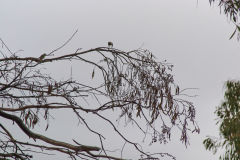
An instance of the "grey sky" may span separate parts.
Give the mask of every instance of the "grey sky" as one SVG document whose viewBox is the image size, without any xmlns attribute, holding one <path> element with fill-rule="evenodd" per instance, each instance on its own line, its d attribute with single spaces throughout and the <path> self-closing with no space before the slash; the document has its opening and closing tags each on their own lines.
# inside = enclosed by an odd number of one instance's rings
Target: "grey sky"
<svg viewBox="0 0 240 160">
<path fill-rule="evenodd" d="M 80 47 L 86 49 L 102 46 L 106 46 L 108 41 L 112 41 L 115 47 L 120 49 L 127 50 L 135 49 L 141 47 L 151 50 L 158 59 L 160 61 L 165 59 L 174 64 L 174 70 L 175 80 L 179 83 L 181 88 L 200 88 L 188 93 L 193 94 L 199 94 L 197 98 L 191 99 L 194 103 L 197 109 L 197 118 L 201 131 L 200 135 L 191 135 L 190 145 L 187 149 L 178 141 L 178 137 L 174 138 L 172 142 L 167 145 L 156 145 L 152 146 L 152 150 L 157 151 L 169 152 L 177 157 L 178 160 L 209 160 L 215 156 L 205 150 L 202 144 L 203 138 L 207 135 L 217 135 L 217 129 L 213 112 L 223 97 L 223 85 L 226 80 L 231 79 L 239 79 L 240 57 L 240 43 L 235 40 L 228 40 L 234 28 L 224 15 L 220 15 L 219 6 L 209 6 L 209 0 L 174 0 L 170 1 L 158 0 L 50 0 L 33 1 L 27 0 L 0 0 L 0 36 L 8 45 L 13 50 L 23 49 L 25 51 L 19 53 L 23 56 L 38 56 L 45 52 L 49 52 L 60 45 L 78 28 L 78 33 L 67 47 L 61 50 L 59 54 L 73 52 Z M 63 124 L 58 127 L 56 123 L 56 128 L 70 127 Z M 54 136 L 54 132 L 48 132 Z"/>
</svg>

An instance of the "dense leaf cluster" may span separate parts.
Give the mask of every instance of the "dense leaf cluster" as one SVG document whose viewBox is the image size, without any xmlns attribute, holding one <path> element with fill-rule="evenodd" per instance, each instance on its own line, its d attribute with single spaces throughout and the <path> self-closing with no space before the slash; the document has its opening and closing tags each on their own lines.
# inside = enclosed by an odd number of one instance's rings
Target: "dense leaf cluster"
<svg viewBox="0 0 240 160">
<path fill-rule="evenodd" d="M 215 113 L 218 118 L 216 123 L 220 125 L 219 132 L 220 130 L 220 138 L 212 138 L 208 137 L 208 138 L 204 140 L 204 144 L 207 150 L 210 150 L 214 152 L 212 153 L 216 153 L 218 149 L 222 148 L 226 149 L 224 154 L 219 157 L 220 160 L 239 160 L 240 158 L 240 104 L 240 82 L 238 81 L 227 81 L 226 84 L 226 89 L 225 93 L 224 100 L 221 105 L 217 107 Z"/>
</svg>

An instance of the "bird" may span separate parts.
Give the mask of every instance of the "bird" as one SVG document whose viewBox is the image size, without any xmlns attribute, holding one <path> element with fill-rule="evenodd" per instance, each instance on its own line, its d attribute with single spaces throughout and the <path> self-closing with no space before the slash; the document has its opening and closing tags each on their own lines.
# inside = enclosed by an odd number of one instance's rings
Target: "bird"
<svg viewBox="0 0 240 160">
<path fill-rule="evenodd" d="M 46 57 L 46 53 L 45 53 L 43 54 L 39 57 L 39 60 L 41 61 Z"/>
<path fill-rule="evenodd" d="M 109 41 L 108 43 L 108 47 L 111 48 L 113 47 L 113 43 Z"/>
</svg>

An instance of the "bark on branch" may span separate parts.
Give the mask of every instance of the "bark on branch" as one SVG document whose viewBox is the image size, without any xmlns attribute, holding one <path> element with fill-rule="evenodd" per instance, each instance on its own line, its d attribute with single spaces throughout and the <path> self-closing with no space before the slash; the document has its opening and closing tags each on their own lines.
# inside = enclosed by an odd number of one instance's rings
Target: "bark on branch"
<svg viewBox="0 0 240 160">
<path fill-rule="evenodd" d="M 20 118 L 14 115 L 9 114 L 0 110 L 0 116 L 7 119 L 14 121 L 21 129 L 21 130 L 31 138 L 35 139 L 34 140 L 38 139 L 50 144 L 54 145 L 55 146 L 59 146 L 67 148 L 72 150 L 76 152 L 81 152 L 86 151 L 84 152 L 95 151 L 100 151 L 100 148 L 98 147 L 82 145 L 80 146 L 73 145 L 68 143 L 55 140 L 39 134 L 33 132 L 27 128 Z"/>
</svg>

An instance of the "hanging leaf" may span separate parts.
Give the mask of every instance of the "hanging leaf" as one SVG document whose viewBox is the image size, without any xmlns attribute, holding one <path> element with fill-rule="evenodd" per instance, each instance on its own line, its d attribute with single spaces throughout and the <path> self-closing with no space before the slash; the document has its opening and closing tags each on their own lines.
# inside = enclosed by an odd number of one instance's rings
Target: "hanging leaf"
<svg viewBox="0 0 240 160">
<path fill-rule="evenodd" d="M 237 28 L 236 28 L 230 37 L 229 40 L 232 39 L 235 34 L 237 30 Z"/>
<path fill-rule="evenodd" d="M 140 104 L 137 108 L 137 112 L 136 117 L 140 116 L 139 117 L 141 118 L 140 112 L 141 114 L 141 109 Z"/>
<path fill-rule="evenodd" d="M 33 129 L 34 127 L 38 122 L 39 119 L 38 119 L 37 115 L 34 114 L 33 125 Z"/>
<path fill-rule="evenodd" d="M 51 94 L 52 90 L 52 88 L 53 88 L 51 84 L 49 84 L 48 87 L 48 94 Z"/>
<path fill-rule="evenodd" d="M 174 94 L 179 95 L 179 86 L 177 86 L 176 89 L 176 93 Z"/>
<path fill-rule="evenodd" d="M 92 76 L 92 80 L 94 78 L 95 70 L 93 68 Z"/>
<path fill-rule="evenodd" d="M 47 130 L 49 126 L 49 125 L 48 123 L 45 129 L 46 132 Z"/>
</svg>

